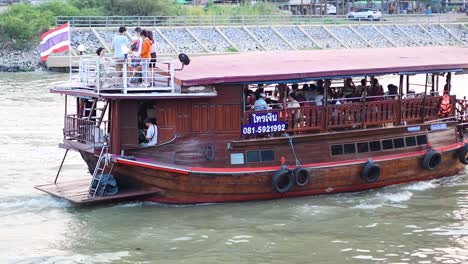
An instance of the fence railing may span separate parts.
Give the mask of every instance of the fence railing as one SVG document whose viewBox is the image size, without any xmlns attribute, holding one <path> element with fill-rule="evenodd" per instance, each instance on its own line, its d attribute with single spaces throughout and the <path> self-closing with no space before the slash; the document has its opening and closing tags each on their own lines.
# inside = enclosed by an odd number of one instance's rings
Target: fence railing
<svg viewBox="0 0 468 264">
<path fill-rule="evenodd" d="M 438 119 L 438 113 L 441 96 L 423 96 L 420 98 L 410 98 L 399 100 L 397 96 L 384 96 L 365 102 L 348 102 L 341 104 L 330 104 L 326 107 L 319 105 L 309 105 L 306 103 L 300 107 L 289 107 L 255 111 L 251 110 L 244 112 L 243 124 L 247 124 L 251 123 L 252 114 L 262 114 L 272 112 L 277 112 L 279 120 L 286 123 L 286 133 L 304 132 L 313 130 L 318 131 L 327 131 L 331 129 L 342 129 L 363 128 L 369 126 L 376 126 L 391 123 L 398 124 L 422 123 L 426 121 Z M 455 116 L 455 108 L 448 116 Z M 454 96 L 452 96 L 452 103 L 456 101 Z M 280 134 L 283 132 L 275 132 L 274 134 Z"/>
<path fill-rule="evenodd" d="M 344 15 L 272 15 L 250 16 L 60 16 L 56 17 L 56 24 L 59 25 L 69 22 L 72 27 L 119 27 L 121 26 L 134 27 L 138 26 L 143 27 L 185 26 L 234 26 L 263 25 L 314 25 L 337 24 L 374 23 L 388 24 L 403 23 L 431 23 L 456 22 L 460 16 L 453 14 L 432 14 L 428 15 L 418 14 L 393 14 L 391 15 L 384 15 L 383 19 L 378 20 L 358 19 L 351 19 Z"/>
<path fill-rule="evenodd" d="M 64 138 L 68 140 L 76 140 L 76 141 L 94 146 L 102 146 L 105 141 L 105 137 L 107 129 L 107 121 L 103 121 L 99 122 L 99 127 L 97 127 L 97 122 L 95 121 L 84 118 L 79 118 L 75 115 L 69 115 L 65 117 L 64 132 Z"/>
<path fill-rule="evenodd" d="M 76 76 L 72 74 L 71 87 L 92 90 L 98 94 L 103 92 L 112 91 L 119 91 L 125 94 L 129 92 L 167 92 L 172 93 L 176 92 L 174 74 L 175 69 L 172 60 L 159 60 L 136 58 L 131 58 L 116 60 L 109 57 L 98 58 L 82 56 L 78 61 L 79 67 L 73 71 L 80 73 Z"/>
</svg>

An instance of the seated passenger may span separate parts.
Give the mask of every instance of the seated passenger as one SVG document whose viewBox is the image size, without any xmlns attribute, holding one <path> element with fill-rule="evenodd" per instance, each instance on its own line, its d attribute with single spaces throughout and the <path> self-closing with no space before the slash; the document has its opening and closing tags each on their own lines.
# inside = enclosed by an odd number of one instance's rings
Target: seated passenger
<svg viewBox="0 0 468 264">
<path fill-rule="evenodd" d="M 353 83 L 352 78 L 347 78 L 344 83 L 343 92 L 342 90 L 343 97 L 347 97 L 353 94 L 356 88 L 355 84 Z"/>
<path fill-rule="evenodd" d="M 366 79 L 362 79 L 361 82 L 361 84 L 357 86 L 356 90 L 356 94 L 362 95 L 363 93 L 367 91 L 367 81 Z"/>
<path fill-rule="evenodd" d="M 374 78 L 372 81 L 370 89 L 370 96 L 373 96 L 372 100 L 368 100 L 371 101 L 378 101 L 383 99 L 382 96 L 384 96 L 384 93 L 382 85 L 380 85 L 377 78 Z"/>
<path fill-rule="evenodd" d="M 396 85 L 390 84 L 386 87 L 388 87 L 388 97 L 385 98 L 387 99 L 394 100 L 398 100 L 398 87 Z"/>
<path fill-rule="evenodd" d="M 324 88 L 322 87 L 320 88 L 319 86 L 318 91 L 317 97 L 316 95 L 315 98 L 315 104 L 319 106 L 323 105 L 324 93 Z"/>
<path fill-rule="evenodd" d="M 265 100 L 266 96 L 265 93 L 261 93 L 260 95 L 259 93 L 259 98 L 255 101 L 254 108 L 254 110 L 258 111 L 261 110 L 267 110 L 268 108 L 268 106 Z"/>
<path fill-rule="evenodd" d="M 414 99 L 416 96 L 415 91 L 412 89 L 408 91 L 407 95 L 407 99 Z"/>
<path fill-rule="evenodd" d="M 145 134 L 146 142 L 139 145 L 142 147 L 148 147 L 157 145 L 158 135 L 158 131 L 157 126 L 155 123 L 154 124 L 150 118 L 146 118 L 144 122 L 147 129 Z"/>
</svg>

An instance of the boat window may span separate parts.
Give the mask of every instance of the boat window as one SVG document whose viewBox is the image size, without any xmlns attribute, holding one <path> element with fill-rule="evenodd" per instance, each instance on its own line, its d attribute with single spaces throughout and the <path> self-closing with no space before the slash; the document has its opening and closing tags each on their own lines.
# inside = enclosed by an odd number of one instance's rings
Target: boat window
<svg viewBox="0 0 468 264">
<path fill-rule="evenodd" d="M 231 164 L 235 165 L 240 164 L 244 164 L 244 154 L 242 153 L 233 153 L 229 156 L 231 156 Z"/>
<path fill-rule="evenodd" d="M 273 161 L 274 159 L 274 151 L 272 150 L 263 150 L 259 151 L 247 151 L 246 157 L 246 161 L 249 162 L 264 162 Z"/>
<path fill-rule="evenodd" d="M 258 151 L 247 151 L 246 160 L 248 162 L 258 162 L 262 161 L 260 159 L 260 152 Z"/>
<path fill-rule="evenodd" d="M 416 146 L 416 140 L 414 136 L 410 136 L 412 137 L 406 137 L 405 139 L 406 143 L 406 147 L 409 147 Z"/>
<path fill-rule="evenodd" d="M 370 149 L 371 152 L 380 151 L 381 149 L 380 141 L 371 141 L 370 143 L 369 141 Z"/>
<path fill-rule="evenodd" d="M 393 142 L 394 148 L 401 148 L 405 147 L 404 141 L 403 138 L 395 138 L 397 139 L 393 139 Z"/>
<path fill-rule="evenodd" d="M 369 152 L 369 143 L 367 142 L 359 142 L 361 143 L 357 143 L 357 147 L 358 153 L 364 153 Z"/>
<path fill-rule="evenodd" d="M 261 160 L 264 162 L 270 161 L 274 161 L 274 154 L 273 150 L 265 150 L 261 151 Z"/>
<path fill-rule="evenodd" d="M 342 155 L 343 153 L 343 145 L 339 144 L 341 145 L 332 145 L 331 147 L 331 151 L 332 155 Z"/>
<path fill-rule="evenodd" d="M 382 140 L 382 144 L 383 150 L 388 150 L 393 148 L 393 141 L 390 139 L 386 140 Z"/>
<path fill-rule="evenodd" d="M 344 154 L 353 154 L 357 151 L 356 150 L 354 142 L 353 144 L 344 144 Z"/>
<path fill-rule="evenodd" d="M 421 135 L 417 136 L 417 144 L 419 145 L 423 145 L 427 144 L 427 136 L 425 135 Z"/>
</svg>

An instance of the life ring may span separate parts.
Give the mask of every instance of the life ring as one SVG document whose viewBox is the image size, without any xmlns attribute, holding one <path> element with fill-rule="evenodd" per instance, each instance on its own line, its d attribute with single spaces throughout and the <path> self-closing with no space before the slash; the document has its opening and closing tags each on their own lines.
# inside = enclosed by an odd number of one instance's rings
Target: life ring
<svg viewBox="0 0 468 264">
<path fill-rule="evenodd" d="M 426 155 L 424 156 L 422 165 L 423 167 L 424 168 L 428 170 L 433 170 L 437 168 L 441 163 L 442 161 L 442 157 L 440 153 L 433 149 L 429 149 Z"/>
<path fill-rule="evenodd" d="M 293 172 L 295 184 L 298 186 L 302 187 L 306 185 L 309 181 L 311 175 L 310 174 L 309 170 L 306 169 L 302 167 L 296 167 Z"/>
<path fill-rule="evenodd" d="M 361 172 L 361 179 L 366 182 L 368 183 L 372 183 L 377 181 L 379 179 L 381 170 L 379 166 L 371 160 L 369 160 L 364 166 Z"/>
<path fill-rule="evenodd" d="M 274 175 L 273 174 L 272 182 L 273 188 L 276 192 L 280 193 L 284 193 L 287 192 L 293 187 L 294 183 L 294 175 L 289 169 L 283 168 L 277 171 L 276 171 Z"/>
<path fill-rule="evenodd" d="M 468 144 L 465 143 L 463 147 L 462 147 L 457 151 L 457 155 L 460 162 L 466 165 L 468 164 Z"/>
</svg>

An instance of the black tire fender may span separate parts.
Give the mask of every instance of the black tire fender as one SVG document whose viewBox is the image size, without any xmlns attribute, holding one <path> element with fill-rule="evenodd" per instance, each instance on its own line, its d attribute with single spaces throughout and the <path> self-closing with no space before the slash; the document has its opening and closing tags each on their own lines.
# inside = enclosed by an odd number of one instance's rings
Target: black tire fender
<svg viewBox="0 0 468 264">
<path fill-rule="evenodd" d="M 306 185 L 309 181 L 311 176 L 309 170 L 303 167 L 298 167 L 293 170 L 294 180 L 296 185 L 302 187 Z"/>
<path fill-rule="evenodd" d="M 361 179 L 366 182 L 368 183 L 372 183 L 377 181 L 379 179 L 381 170 L 379 165 L 375 163 L 371 160 L 369 159 L 367 163 L 364 166 L 361 172 Z"/>
<path fill-rule="evenodd" d="M 289 191 L 293 186 L 295 182 L 293 173 L 288 169 L 284 168 L 281 168 L 281 169 L 275 172 L 272 179 L 272 185 L 274 190 L 279 193 L 285 193 Z"/>
<path fill-rule="evenodd" d="M 462 147 L 457 151 L 457 155 L 460 162 L 466 165 L 468 164 L 468 145 L 466 142 L 463 147 Z"/>
<path fill-rule="evenodd" d="M 440 153 L 433 149 L 429 149 L 425 156 L 424 156 L 422 165 L 423 167 L 424 168 L 428 170 L 434 170 L 440 165 L 442 161 L 442 157 Z"/>
</svg>

